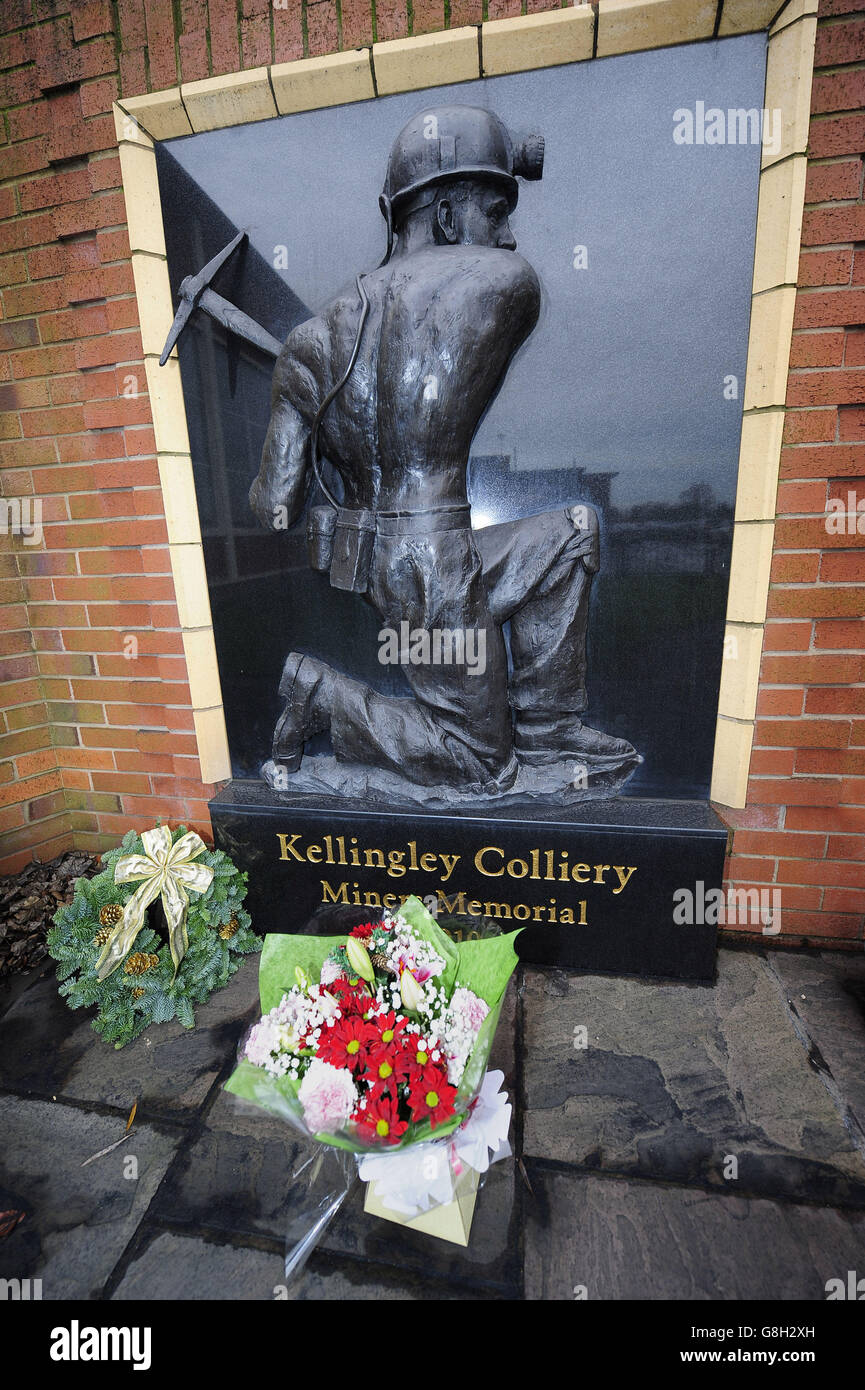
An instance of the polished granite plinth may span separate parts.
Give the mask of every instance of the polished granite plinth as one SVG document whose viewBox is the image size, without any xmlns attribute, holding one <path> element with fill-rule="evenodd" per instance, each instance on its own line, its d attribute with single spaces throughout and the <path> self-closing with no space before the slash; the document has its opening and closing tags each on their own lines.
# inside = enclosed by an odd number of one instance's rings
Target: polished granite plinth
<svg viewBox="0 0 865 1390">
<path fill-rule="evenodd" d="M 485 802 L 475 814 L 428 812 L 409 806 L 385 812 L 342 799 L 275 796 L 262 782 L 234 780 L 209 804 L 217 844 L 250 874 L 249 908 L 259 932 L 336 932 L 396 908 L 408 893 L 422 898 L 443 926 L 463 939 L 522 928 L 517 947 L 524 962 L 651 977 L 710 979 L 714 976 L 716 927 L 710 922 L 676 923 L 674 894 L 684 887 L 704 895 L 721 886 L 727 831 L 707 803 L 616 799 L 561 806 Z"/>
</svg>

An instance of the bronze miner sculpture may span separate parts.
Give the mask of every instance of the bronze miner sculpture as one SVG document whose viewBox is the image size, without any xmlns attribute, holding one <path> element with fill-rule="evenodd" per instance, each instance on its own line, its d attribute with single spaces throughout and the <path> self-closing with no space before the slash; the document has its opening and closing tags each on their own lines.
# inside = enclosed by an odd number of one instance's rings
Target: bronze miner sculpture
<svg viewBox="0 0 865 1390">
<path fill-rule="evenodd" d="M 285 704 L 261 775 L 276 792 L 326 790 L 451 803 L 513 793 L 570 800 L 616 794 L 642 760 L 630 743 L 586 726 L 586 647 L 590 589 L 599 565 L 599 518 L 582 503 L 473 531 L 466 485 L 471 442 L 517 351 L 538 323 L 541 291 L 535 271 L 518 253 L 509 220 L 518 200 L 518 179 L 541 179 L 545 151 L 541 136 L 517 142 L 496 115 L 485 109 L 455 105 L 420 111 L 406 124 L 393 145 L 380 204 L 389 231 L 386 259 L 290 333 L 275 362 L 270 425 L 249 502 L 262 525 L 281 529 L 300 520 L 316 482 L 327 502 L 308 511 L 310 562 L 334 587 L 364 595 L 393 639 L 411 696 L 384 695 L 305 652 L 289 652 L 278 690 Z M 186 287 L 176 323 L 198 303 L 261 347 L 233 307 L 207 289 L 219 256 Z M 303 758 L 305 742 L 329 731 L 334 757 Z M 343 488 L 338 499 L 322 476 L 321 459 L 330 463 Z"/>
</svg>

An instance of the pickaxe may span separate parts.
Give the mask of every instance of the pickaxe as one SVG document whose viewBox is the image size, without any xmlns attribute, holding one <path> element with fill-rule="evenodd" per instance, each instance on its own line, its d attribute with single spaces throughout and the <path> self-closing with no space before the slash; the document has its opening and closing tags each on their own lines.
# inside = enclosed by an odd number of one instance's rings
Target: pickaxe
<svg viewBox="0 0 865 1390">
<path fill-rule="evenodd" d="M 196 275 L 186 277 L 180 285 L 180 304 L 159 361 L 163 366 L 193 312 L 199 307 L 230 331 L 243 338 L 273 358 L 278 358 L 283 345 L 253 319 L 227 300 L 208 287 L 218 271 L 248 234 L 242 231 Z"/>
</svg>

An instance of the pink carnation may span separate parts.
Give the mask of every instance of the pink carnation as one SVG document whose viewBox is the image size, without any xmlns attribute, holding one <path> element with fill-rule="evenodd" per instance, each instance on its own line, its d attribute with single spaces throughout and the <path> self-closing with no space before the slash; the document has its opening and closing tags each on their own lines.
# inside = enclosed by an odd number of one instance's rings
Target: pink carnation
<svg viewBox="0 0 865 1390">
<path fill-rule="evenodd" d="M 255 1065 L 266 1067 L 271 1062 L 273 1054 L 279 1052 L 279 1032 L 277 1023 L 270 1016 L 266 1016 L 252 1027 L 246 1042 L 245 1053 L 246 1058 Z"/>
<path fill-rule="evenodd" d="M 475 1042 L 479 1030 L 489 1011 L 489 1006 L 471 990 L 460 986 L 455 990 L 445 1015 L 440 1035 L 447 1061 L 449 1082 L 453 1085 L 459 1085 L 467 1061 Z"/>
<path fill-rule="evenodd" d="M 304 1119 L 311 1133 L 334 1133 L 345 1126 L 358 1101 L 358 1093 L 350 1072 L 344 1068 L 338 1068 L 315 1057 L 311 1062 L 302 1082 L 298 1093 L 304 1112 Z"/>
<path fill-rule="evenodd" d="M 458 988 L 454 993 L 450 1002 L 449 1011 L 456 1022 L 474 1033 L 478 1032 L 489 1011 L 489 1007 L 486 1002 L 467 988 Z"/>
</svg>

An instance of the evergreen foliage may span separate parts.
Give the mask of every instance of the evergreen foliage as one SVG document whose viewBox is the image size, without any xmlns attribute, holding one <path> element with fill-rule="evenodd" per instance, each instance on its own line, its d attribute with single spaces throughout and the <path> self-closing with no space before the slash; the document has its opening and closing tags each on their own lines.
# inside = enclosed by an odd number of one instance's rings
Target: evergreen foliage
<svg viewBox="0 0 865 1390">
<path fill-rule="evenodd" d="M 78 878 L 72 903 L 59 908 L 47 937 L 48 951 L 57 963 L 58 987 L 72 1009 L 97 1005 L 93 1028 L 118 1049 L 139 1036 L 152 1023 L 166 1022 L 175 1017 L 186 1029 L 195 1027 L 194 1005 L 206 1001 L 214 990 L 221 988 L 239 967 L 244 955 L 261 950 L 262 942 L 250 929 L 251 918 L 242 906 L 248 875 L 238 870 L 222 851 L 205 850 L 197 860 L 213 869 L 213 878 L 205 894 L 190 891 L 187 921 L 188 947 L 176 976 L 168 943 L 152 926 L 159 899 L 148 910 L 149 920 L 136 939 L 131 952 L 156 953 L 160 963 L 138 975 L 127 974 L 122 965 L 104 980 L 98 981 L 94 967 L 101 950 L 95 939 L 100 929 L 99 910 L 112 903 L 124 905 L 139 885 L 114 883 L 114 868 L 119 858 L 144 851 L 141 836 L 130 830 L 119 846 L 101 856 L 105 869 L 91 879 Z M 234 915 L 239 929 L 227 940 L 220 938 L 219 928 L 228 925 Z M 172 831 L 172 844 L 185 832 L 184 826 Z"/>
</svg>

